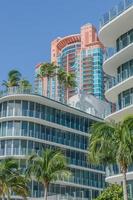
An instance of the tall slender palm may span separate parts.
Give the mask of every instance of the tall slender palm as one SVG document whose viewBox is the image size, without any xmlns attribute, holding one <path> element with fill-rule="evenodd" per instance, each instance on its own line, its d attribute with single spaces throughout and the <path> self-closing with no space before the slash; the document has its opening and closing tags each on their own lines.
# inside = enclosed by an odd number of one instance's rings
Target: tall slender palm
<svg viewBox="0 0 133 200">
<path fill-rule="evenodd" d="M 59 92 L 60 100 L 63 101 L 64 95 L 65 84 L 64 86 L 67 74 L 65 70 L 61 68 L 58 70 L 57 77 L 59 85 Z"/>
<path fill-rule="evenodd" d="M 15 192 L 16 194 L 21 196 L 25 198 L 28 194 L 28 188 L 26 178 L 22 175 L 20 173 L 17 162 L 11 158 L 10 158 L 0 161 L 0 196 L 4 198 L 10 199 L 12 192 Z"/>
<path fill-rule="evenodd" d="M 63 92 L 65 89 L 68 94 L 68 89 L 76 87 L 76 83 L 75 78 L 76 77 L 74 73 L 70 72 L 66 72 L 64 69 L 60 68 L 58 71 L 57 76 L 59 84 L 60 89 L 60 93 L 62 93 L 59 95 L 63 96 Z M 62 98 L 61 99 L 62 101 Z"/>
<path fill-rule="evenodd" d="M 39 182 L 43 184 L 45 192 L 44 197 L 45 200 L 47 200 L 48 190 L 49 184 L 52 182 L 63 179 L 64 178 L 68 178 L 68 177 L 70 174 L 69 170 L 67 166 L 67 162 L 66 159 L 63 154 L 59 151 L 54 151 L 49 149 L 45 149 L 40 156 L 38 155 L 31 155 L 29 159 L 29 164 L 27 170 L 27 174 Z"/>
<path fill-rule="evenodd" d="M 19 82 L 21 78 L 21 73 L 17 70 L 11 70 L 10 72 L 9 70 L 8 77 L 8 81 L 3 81 L 3 84 L 1 84 L 7 87 L 7 88 L 14 87 L 19 85 Z"/>
<path fill-rule="evenodd" d="M 56 75 L 56 69 L 59 67 L 53 63 L 42 63 L 40 67 L 40 71 L 39 72 L 38 77 L 42 79 L 42 93 L 44 93 L 43 79 L 45 78 L 49 79 L 47 80 L 49 81 L 51 77 L 55 77 Z"/>
<path fill-rule="evenodd" d="M 88 156 L 90 161 L 97 164 L 107 164 L 105 165 L 112 164 L 117 164 L 120 166 L 121 172 L 123 175 L 123 192 L 124 200 L 128 200 L 127 187 L 127 182 L 126 175 L 128 168 L 129 165 L 133 164 L 133 116 L 128 116 L 122 121 L 118 123 L 109 122 L 99 122 L 92 125 L 91 131 L 91 135 L 89 141 Z"/>
</svg>

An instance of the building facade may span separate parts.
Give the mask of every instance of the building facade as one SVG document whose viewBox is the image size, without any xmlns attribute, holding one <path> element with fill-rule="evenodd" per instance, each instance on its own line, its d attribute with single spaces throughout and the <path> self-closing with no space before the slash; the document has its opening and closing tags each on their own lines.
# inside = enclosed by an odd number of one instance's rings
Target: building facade
<svg viewBox="0 0 133 200">
<path fill-rule="evenodd" d="M 113 113 L 109 113 L 104 120 L 114 120 L 118 122 L 128 115 L 133 113 L 133 21 L 132 23 L 133 15 L 133 0 L 123 0 L 116 6 L 103 16 L 101 20 L 101 25 L 99 33 L 99 37 L 105 46 L 109 48 L 103 66 L 104 72 L 113 77 L 109 81 L 107 85 L 107 89 L 105 93 L 107 100 L 111 102 L 116 104 L 116 109 Z M 109 171 L 109 175 L 113 175 L 106 178 L 107 181 L 112 183 L 116 182 L 120 183 L 122 179 L 122 175 L 118 173 L 119 169 L 115 170 L 113 169 Z M 131 199 L 133 199 L 133 169 L 131 166 L 127 175 L 129 186 L 129 194 Z M 114 174 L 117 173 L 117 175 Z"/>
<path fill-rule="evenodd" d="M 91 200 L 98 196 L 105 184 L 105 172 L 103 166 L 97 166 L 93 165 L 87 161 L 87 153 L 89 130 L 91 125 L 97 121 L 101 120 L 101 119 L 71 107 L 65 105 L 58 102 L 36 94 L 29 90 L 22 90 L 19 88 L 12 88 L 9 90 L 1 93 L 0 100 L 0 159 L 3 159 L 12 156 L 17 159 L 22 169 L 26 167 L 27 161 L 27 156 L 33 152 L 40 153 L 43 149 L 48 148 L 57 149 L 55 148 L 61 149 L 68 159 L 70 169 L 73 175 L 67 180 L 59 181 L 50 185 L 48 195 L 49 193 L 49 198 L 61 200 L 75 199 L 78 198 L 82 200 Z M 31 193 L 31 197 L 38 198 L 43 197 L 44 193 L 42 186 L 36 182 L 32 182 L 30 186 Z"/>
<path fill-rule="evenodd" d="M 76 74 L 76 79 L 77 87 L 73 89 L 64 89 L 63 94 L 60 94 L 60 88 L 56 77 L 46 82 L 46 78 L 38 87 L 42 88 L 41 84 L 45 85 L 43 88 L 46 96 L 61 101 L 61 95 L 63 95 L 65 102 L 68 102 L 68 99 L 74 95 L 80 93 L 81 91 L 86 94 L 92 94 L 96 97 L 102 100 L 104 99 L 104 76 L 102 68 L 103 60 L 103 53 L 104 49 L 102 44 L 99 40 L 96 30 L 94 26 L 90 24 L 85 24 L 87 25 L 82 26 L 79 34 L 70 35 L 62 38 L 58 38 L 52 41 L 51 46 L 51 61 L 62 68 L 67 72 L 72 72 Z M 36 67 L 36 73 L 38 72 L 39 66 Z"/>
</svg>

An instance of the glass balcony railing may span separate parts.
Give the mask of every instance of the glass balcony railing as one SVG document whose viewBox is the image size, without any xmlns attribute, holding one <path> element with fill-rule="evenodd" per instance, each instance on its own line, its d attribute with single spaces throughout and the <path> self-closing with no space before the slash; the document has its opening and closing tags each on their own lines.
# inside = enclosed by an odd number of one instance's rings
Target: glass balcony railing
<svg viewBox="0 0 133 200">
<path fill-rule="evenodd" d="M 106 83 L 105 89 L 106 91 L 110 89 L 120 83 L 133 76 L 133 72 L 131 71 L 132 72 L 128 71 L 124 71 L 122 72 L 118 75 L 117 75 L 116 79 L 115 77 L 110 78 Z"/>
<path fill-rule="evenodd" d="M 32 89 L 31 87 L 27 88 L 17 87 L 11 87 L 5 90 L 0 91 L 0 97 L 11 95 L 18 94 L 34 94 L 35 93 Z"/>
<path fill-rule="evenodd" d="M 120 1 L 118 5 L 114 6 L 110 11 L 104 14 L 100 20 L 100 29 L 105 25 L 111 21 L 122 13 L 130 7 L 133 6 L 133 0 L 124 0 Z"/>
<path fill-rule="evenodd" d="M 118 165 L 109 165 L 111 166 L 107 166 L 106 169 L 106 177 L 108 177 L 120 174 L 121 173 L 120 168 Z M 132 172 L 133 170 L 133 165 L 132 165 L 128 167 L 128 172 Z"/>
<path fill-rule="evenodd" d="M 104 56 L 104 61 L 105 61 L 111 57 L 115 54 L 117 53 L 116 48 L 107 48 L 105 53 Z"/>
<path fill-rule="evenodd" d="M 112 110 L 110 105 L 105 114 L 106 117 L 111 114 L 117 111 L 119 111 L 129 106 L 133 105 L 133 95 L 129 95 L 131 96 L 124 97 L 124 98 L 120 100 L 120 103 L 117 102 L 115 105 L 115 109 Z"/>
<path fill-rule="evenodd" d="M 75 196 L 74 198 L 74 196 L 70 196 L 69 194 L 62 195 L 58 194 L 60 195 L 54 194 L 56 195 L 52 195 L 48 196 L 48 200 L 88 200 L 88 198 L 80 197 Z M 83 192 L 81 190 L 81 196 L 83 196 Z"/>
<path fill-rule="evenodd" d="M 106 49 L 106 53 L 104 55 L 104 61 L 108 59 L 114 55 L 115 54 L 119 52 L 123 49 L 127 47 L 128 46 L 133 43 L 133 32 L 132 30 L 132 34 L 126 36 L 125 38 L 120 40 L 119 43 L 116 48 L 108 48 Z"/>
<path fill-rule="evenodd" d="M 133 94 L 130 95 L 125 97 L 121 99 L 121 103 L 117 103 L 116 110 L 120 110 L 133 104 Z"/>
</svg>

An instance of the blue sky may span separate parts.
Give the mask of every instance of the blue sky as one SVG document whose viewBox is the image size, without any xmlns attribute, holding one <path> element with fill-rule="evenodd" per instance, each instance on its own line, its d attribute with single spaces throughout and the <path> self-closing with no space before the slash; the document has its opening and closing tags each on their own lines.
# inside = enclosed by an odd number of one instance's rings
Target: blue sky
<svg viewBox="0 0 133 200">
<path fill-rule="evenodd" d="M 119 2 L 119 0 L 0 0 L 0 82 L 6 78 L 9 70 L 15 68 L 19 70 L 23 73 L 23 76 L 33 82 L 34 68 L 37 63 L 44 61 L 50 61 L 50 44 L 53 39 L 59 36 L 64 36 L 69 34 L 78 33 L 82 25 L 88 22 L 94 24 L 97 28 L 99 25 L 99 18 L 108 10 Z"/>
</svg>

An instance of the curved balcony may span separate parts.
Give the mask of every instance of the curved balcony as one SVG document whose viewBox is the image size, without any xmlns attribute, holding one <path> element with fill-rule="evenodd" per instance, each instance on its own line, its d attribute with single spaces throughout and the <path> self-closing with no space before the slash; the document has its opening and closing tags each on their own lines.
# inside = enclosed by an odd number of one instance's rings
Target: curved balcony
<svg viewBox="0 0 133 200">
<path fill-rule="evenodd" d="M 106 90 L 105 95 L 108 101 L 113 102 L 111 103 L 115 103 L 117 100 L 118 95 L 122 92 L 128 89 L 132 86 L 133 80 L 133 74 L 130 76 L 127 72 L 126 74 L 124 71 L 123 76 L 119 76 L 119 78 L 112 78 L 112 80 L 107 82 L 106 86 Z"/>
<path fill-rule="evenodd" d="M 102 43 L 107 47 L 114 47 L 115 45 L 116 39 L 122 34 L 126 32 L 133 27 L 132 21 L 133 15 L 133 0 L 122 0 L 118 5 L 114 7 L 108 12 L 104 14 L 100 21 L 100 26 L 99 37 Z"/>
<path fill-rule="evenodd" d="M 111 167 L 107 167 L 106 170 L 106 182 L 114 184 L 113 183 L 121 184 L 122 180 L 123 180 L 123 176 L 120 172 L 120 168 L 117 166 L 109 166 Z M 133 166 L 130 166 L 128 169 L 127 176 L 127 180 L 133 180 Z"/>
<path fill-rule="evenodd" d="M 112 113 L 111 114 L 111 111 L 109 115 L 109 111 L 105 118 L 105 120 L 109 121 L 113 121 L 111 120 L 118 122 L 124 119 L 125 116 L 132 115 L 133 113 L 133 97 L 129 99 L 129 103 L 127 105 L 124 100 L 123 103 L 123 104 L 121 108 L 119 106 L 117 102 L 116 107 L 116 111 Z"/>
<path fill-rule="evenodd" d="M 113 176 L 107 177 L 106 177 L 105 181 L 106 179 L 106 182 L 114 184 L 114 183 L 121 184 L 121 183 L 123 179 L 123 174 L 118 174 Z M 129 172 L 126 174 L 127 180 L 133 180 L 133 171 L 131 172 Z"/>
<path fill-rule="evenodd" d="M 132 43 L 128 43 L 128 45 L 120 50 L 121 51 L 116 52 L 116 50 L 115 49 L 110 51 L 110 50 L 106 52 L 105 60 L 103 65 L 103 69 L 105 73 L 111 76 L 116 76 L 117 72 L 117 68 L 124 63 L 127 62 L 133 58 L 133 53 L 132 55 L 133 49 L 133 41 Z"/>
</svg>

